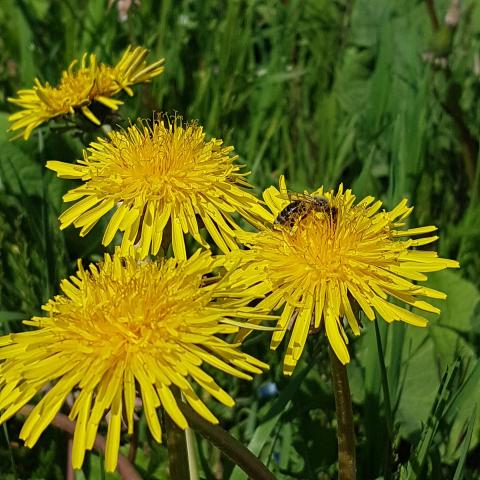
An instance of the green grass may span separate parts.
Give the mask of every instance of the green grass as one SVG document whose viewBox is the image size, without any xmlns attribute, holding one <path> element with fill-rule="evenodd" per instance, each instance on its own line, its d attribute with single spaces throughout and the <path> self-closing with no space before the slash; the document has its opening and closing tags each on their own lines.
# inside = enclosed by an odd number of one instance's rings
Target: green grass
<svg viewBox="0 0 480 480">
<path fill-rule="evenodd" d="M 153 115 L 152 111 L 177 112 L 187 120 L 197 119 L 209 134 L 231 144 L 252 173 L 250 179 L 258 190 L 276 183 L 280 174 L 285 174 L 293 190 L 343 184 L 360 197 L 373 194 L 390 207 L 406 196 L 415 207 L 411 225 L 436 224 L 440 229 L 439 254 L 462 262 L 461 271 L 434 274 L 429 285 L 449 294 L 439 318 L 432 316 L 428 330 L 399 325 L 365 324 L 364 335 L 351 341 L 352 362 L 349 367 L 357 434 L 358 478 L 480 479 L 480 363 L 478 358 L 480 341 L 479 291 L 480 281 L 480 171 L 477 167 L 480 123 L 479 93 L 480 7 L 474 0 L 464 2 L 446 71 L 424 61 L 421 55 L 431 47 L 432 27 L 425 3 L 419 0 L 292 0 L 172 1 L 142 0 L 139 7 L 133 6 L 126 22 L 118 22 L 116 7 L 107 8 L 107 1 L 0 0 L 0 330 L 5 333 L 22 329 L 21 320 L 39 312 L 39 306 L 58 291 L 59 280 L 74 271 L 76 258 L 97 259 L 102 252 L 100 229 L 81 239 L 72 227 L 60 233 L 57 217 L 64 207 L 60 198 L 68 186 L 42 167 L 48 159 L 68 161 L 81 157 L 81 139 L 46 129 L 37 130 L 29 141 L 9 142 L 7 115 L 15 110 L 6 100 L 21 88 L 30 88 L 35 77 L 55 83 L 62 69 L 85 52 L 95 52 L 102 61 L 115 61 L 129 42 L 150 48 L 150 59 L 166 57 L 166 72 L 147 86 L 141 86 L 121 110 L 122 119 Z M 328 479 L 336 475 L 335 419 L 325 340 L 316 347 L 310 344 L 293 378 L 281 376 L 281 352 L 265 354 L 272 370 L 251 384 L 220 379 L 238 401 L 235 410 L 216 410 L 225 427 L 263 459 L 280 479 Z M 0 435 L 0 478 L 56 478 L 65 475 L 66 439 L 51 427 L 32 451 L 16 444 L 21 420 L 8 421 L 8 436 Z M 136 466 L 145 478 L 167 479 L 166 450 L 151 440 L 141 421 Z M 200 478 L 242 479 L 244 475 L 203 440 L 196 438 Z M 102 460 L 92 453 L 78 478 L 102 478 Z M 264 336 L 255 335 L 245 343 L 247 349 L 263 357 L 269 346 Z M 259 387 L 268 380 L 278 384 L 279 397 L 260 398 Z M 450 2 L 441 0 L 434 3 L 441 22 Z M 392 406 L 388 410 L 383 397 L 387 387 Z M 380 341 L 385 356 L 377 354 Z"/>
</svg>

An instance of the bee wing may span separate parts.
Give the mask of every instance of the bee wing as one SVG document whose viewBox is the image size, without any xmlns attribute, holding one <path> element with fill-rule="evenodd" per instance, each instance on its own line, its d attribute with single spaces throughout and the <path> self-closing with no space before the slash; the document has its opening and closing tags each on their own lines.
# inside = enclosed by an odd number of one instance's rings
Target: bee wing
<svg viewBox="0 0 480 480">
<path fill-rule="evenodd" d="M 277 197 L 283 200 L 291 201 L 294 200 L 300 200 L 304 201 L 311 202 L 313 201 L 311 195 L 305 192 L 304 194 L 290 191 L 287 191 L 287 193 L 279 193 Z"/>
</svg>

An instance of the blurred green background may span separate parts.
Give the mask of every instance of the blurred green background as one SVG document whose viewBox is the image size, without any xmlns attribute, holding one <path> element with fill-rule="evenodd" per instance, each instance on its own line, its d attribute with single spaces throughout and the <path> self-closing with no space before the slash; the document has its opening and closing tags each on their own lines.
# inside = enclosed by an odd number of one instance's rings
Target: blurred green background
<svg viewBox="0 0 480 480">
<path fill-rule="evenodd" d="M 0 0 L 0 329 L 3 334 L 22 329 L 21 320 L 39 312 L 40 305 L 57 292 L 59 280 L 75 270 L 75 259 L 97 260 L 102 253 L 100 226 L 82 240 L 72 227 L 60 233 L 57 218 L 64 207 L 60 198 L 70 185 L 44 169 L 46 160 L 72 161 L 81 157 L 82 139 L 45 128 L 35 130 L 29 141 L 10 141 L 7 116 L 16 110 L 6 99 L 21 88 L 31 88 L 35 77 L 56 84 L 63 69 L 85 52 L 95 52 L 103 63 L 116 62 L 129 43 L 150 48 L 149 61 L 165 57 L 165 73 L 149 84 L 134 88 L 136 93 L 120 110 L 119 124 L 159 111 L 176 112 L 187 120 L 197 119 L 208 133 L 231 144 L 252 173 L 250 179 L 259 192 L 285 174 L 292 190 L 344 184 L 358 196 L 375 195 L 389 208 L 405 196 L 416 207 L 410 225 L 436 224 L 440 229 L 439 253 L 462 262 L 461 271 L 432 274 L 429 285 L 449 294 L 439 318 L 432 316 L 429 328 L 364 323 L 364 335 L 349 344 L 353 360 L 349 367 L 357 435 L 358 479 L 480 479 L 480 316 L 479 305 L 480 266 L 479 143 L 480 117 L 480 4 L 475 0 L 459 2 L 448 0 L 260 0 L 137 0 L 121 15 L 122 2 L 58 0 Z M 293 378 L 285 379 L 281 372 L 282 351 L 270 353 L 266 335 L 251 335 L 245 348 L 272 363 L 271 371 L 251 384 L 220 377 L 220 382 L 238 399 L 235 409 L 227 410 L 210 403 L 225 427 L 259 456 L 280 479 L 327 479 L 336 476 L 335 416 L 325 340 L 313 338 Z M 66 478 L 66 435 L 50 427 L 32 452 L 17 442 L 21 417 L 11 420 L 0 437 L 0 478 Z M 167 451 L 150 439 L 141 419 L 135 465 L 144 478 L 168 479 Z M 246 477 L 205 441 L 196 436 L 197 478 L 238 480 Z M 119 478 L 102 472 L 102 458 L 92 453 L 76 478 Z M 90 132 L 89 140 L 103 133 L 99 130 Z"/>
</svg>

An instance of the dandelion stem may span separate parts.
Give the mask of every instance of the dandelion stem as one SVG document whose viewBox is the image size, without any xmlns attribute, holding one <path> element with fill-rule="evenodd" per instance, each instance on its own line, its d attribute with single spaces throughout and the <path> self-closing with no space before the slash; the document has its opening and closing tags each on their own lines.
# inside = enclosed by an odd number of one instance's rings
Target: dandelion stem
<svg viewBox="0 0 480 480">
<path fill-rule="evenodd" d="M 247 474 L 251 478 L 257 480 L 275 480 L 274 476 L 260 460 L 248 449 L 226 431 L 217 425 L 213 425 L 198 415 L 190 406 L 183 402 L 179 402 L 179 406 L 191 427 L 211 443 L 218 448 Z"/>
<path fill-rule="evenodd" d="M 168 451 L 169 464 L 170 478 L 177 480 L 190 480 L 189 463 L 188 453 L 186 440 L 185 431 L 178 427 L 168 414 L 166 414 L 167 445 Z"/>
<path fill-rule="evenodd" d="M 195 439 L 194 434 L 191 428 L 187 428 L 185 431 L 186 442 L 189 464 L 190 480 L 199 480 L 199 475 L 197 467 L 197 463 L 195 451 Z"/>
<path fill-rule="evenodd" d="M 332 379 L 332 384 L 334 392 L 337 418 L 338 458 L 338 480 L 355 480 L 356 476 L 355 443 L 355 437 L 353 421 L 352 405 L 346 367 L 340 362 L 331 346 L 329 349 Z"/>
<path fill-rule="evenodd" d="M 67 434 L 67 451 L 66 472 L 66 480 L 75 480 L 75 474 L 72 463 L 73 449 L 73 438 L 72 434 L 68 433 Z"/>
<path fill-rule="evenodd" d="M 136 456 L 138 445 L 138 422 L 134 422 L 133 427 L 133 433 L 131 436 L 128 453 L 127 457 L 130 462 L 134 464 Z"/>
</svg>

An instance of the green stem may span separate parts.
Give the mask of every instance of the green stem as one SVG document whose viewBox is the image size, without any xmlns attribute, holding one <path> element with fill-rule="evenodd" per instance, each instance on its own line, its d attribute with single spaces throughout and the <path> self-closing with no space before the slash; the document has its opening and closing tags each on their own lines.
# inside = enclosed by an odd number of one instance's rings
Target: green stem
<svg viewBox="0 0 480 480">
<path fill-rule="evenodd" d="M 385 358 L 383 349 L 382 340 L 377 320 L 374 321 L 377 349 L 381 375 L 386 417 L 386 424 L 388 436 L 388 441 L 386 447 L 386 453 L 385 480 L 391 479 L 391 473 L 393 442 L 394 435 L 393 434 L 393 414 L 391 405 L 390 390 L 389 391 L 388 377 L 385 364 Z"/>
<path fill-rule="evenodd" d="M 10 442 L 9 435 L 6 422 L 2 425 L 4 432 L 5 438 L 8 446 L 9 454 L 12 470 L 12 471 L 14 478 L 19 478 L 17 474 L 17 471 L 14 457 L 11 443 Z"/>
<path fill-rule="evenodd" d="M 436 12 L 433 0 L 426 0 L 426 4 L 428 15 L 429 15 L 433 30 L 436 31 L 440 28 L 440 24 Z"/>
<path fill-rule="evenodd" d="M 182 412 L 185 416 L 191 428 L 199 433 L 211 443 L 218 448 L 247 474 L 251 478 L 257 480 L 275 480 L 274 476 L 261 461 L 241 443 L 226 431 L 217 425 L 211 424 L 196 413 L 190 406 L 183 402 L 179 402 L 178 405 Z"/>
<path fill-rule="evenodd" d="M 166 419 L 167 443 L 169 463 L 170 478 L 177 480 L 190 480 L 189 461 L 185 431 L 178 427 L 168 414 L 164 415 Z"/>
<path fill-rule="evenodd" d="M 461 104 L 460 100 L 462 97 L 462 87 L 458 82 L 454 81 L 450 68 L 446 68 L 442 70 L 449 84 L 448 86 L 445 100 L 440 102 L 443 109 L 451 118 L 456 128 L 461 146 L 465 173 L 471 188 L 474 184 L 477 168 L 477 162 L 480 146 L 477 138 L 470 128 L 467 121 L 467 116 Z M 426 0 L 427 9 L 434 32 L 438 32 L 441 26 L 436 12 L 433 0 Z M 459 14 L 457 11 L 454 22 L 451 18 L 449 23 L 446 18 L 441 27 L 451 29 L 451 35 L 453 36 L 458 26 Z M 453 3 L 448 12 L 451 13 Z"/>
<path fill-rule="evenodd" d="M 197 465 L 197 461 L 195 451 L 195 441 L 194 434 L 191 428 L 187 428 L 185 431 L 187 451 L 189 462 L 190 480 L 199 480 L 199 475 Z"/>
<path fill-rule="evenodd" d="M 347 373 L 346 367 L 340 362 L 331 346 L 329 349 L 332 379 L 332 384 L 334 393 L 337 418 L 338 459 L 338 480 L 356 480 L 355 440 L 353 420 L 352 405 Z"/>
<path fill-rule="evenodd" d="M 376 338 L 376 342 L 380 368 L 382 381 L 382 388 L 384 396 L 385 407 L 386 413 L 386 423 L 388 432 L 391 438 L 393 438 L 393 416 L 391 404 L 390 392 L 388 382 L 388 377 L 385 364 L 385 358 L 383 348 L 381 335 L 379 329 L 378 322 L 374 321 L 375 332 Z"/>
<path fill-rule="evenodd" d="M 138 422 L 134 422 L 133 427 L 133 432 L 131 436 L 127 457 L 129 461 L 134 465 L 138 446 Z"/>
</svg>

